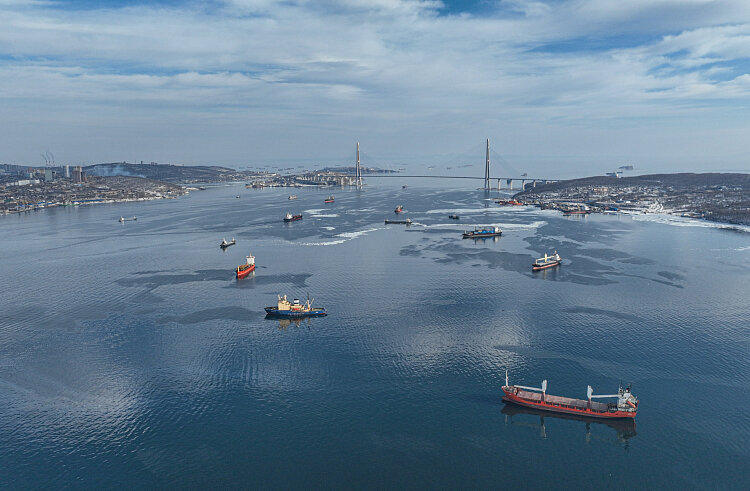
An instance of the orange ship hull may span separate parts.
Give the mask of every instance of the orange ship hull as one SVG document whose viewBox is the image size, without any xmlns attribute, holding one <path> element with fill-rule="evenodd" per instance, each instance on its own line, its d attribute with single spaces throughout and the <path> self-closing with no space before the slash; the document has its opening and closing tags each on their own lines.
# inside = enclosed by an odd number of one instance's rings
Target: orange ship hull
<svg viewBox="0 0 750 491">
<path fill-rule="evenodd" d="M 512 386 L 510 387 L 503 387 L 504 394 L 503 399 L 504 401 L 526 407 L 547 411 L 561 413 L 574 414 L 587 417 L 613 419 L 634 419 L 637 411 L 610 410 L 607 404 L 563 397 L 543 394 L 536 392 L 525 391 Z"/>
<path fill-rule="evenodd" d="M 243 269 L 239 266 L 236 271 L 236 275 L 237 279 L 241 279 L 246 277 L 252 272 L 255 270 L 255 265 L 253 264 L 248 267 Z"/>
</svg>

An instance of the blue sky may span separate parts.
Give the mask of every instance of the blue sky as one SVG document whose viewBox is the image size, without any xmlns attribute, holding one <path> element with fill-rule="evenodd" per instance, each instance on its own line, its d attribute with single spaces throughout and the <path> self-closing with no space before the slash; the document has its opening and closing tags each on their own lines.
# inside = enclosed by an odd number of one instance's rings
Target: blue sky
<svg viewBox="0 0 750 491">
<path fill-rule="evenodd" d="M 0 0 L 0 163 L 39 164 L 43 150 L 53 151 L 58 162 L 139 161 L 251 165 L 298 162 L 342 163 L 351 158 L 356 140 L 381 165 L 445 163 L 491 138 L 494 150 L 517 169 L 552 177 L 599 174 L 628 162 L 641 172 L 733 170 L 750 171 L 746 141 L 750 141 L 750 2 L 735 0 L 566 0 L 543 1 L 317 0 L 111 1 Z"/>
</svg>

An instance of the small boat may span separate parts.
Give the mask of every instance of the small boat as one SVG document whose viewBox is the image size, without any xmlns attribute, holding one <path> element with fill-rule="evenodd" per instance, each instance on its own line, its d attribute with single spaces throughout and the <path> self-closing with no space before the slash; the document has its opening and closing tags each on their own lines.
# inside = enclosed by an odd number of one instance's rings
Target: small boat
<svg viewBox="0 0 750 491">
<path fill-rule="evenodd" d="M 236 195 L 236 198 L 239 199 L 240 197 L 240 195 Z"/>
<path fill-rule="evenodd" d="M 407 187 L 407 185 L 402 185 L 402 189 L 406 189 Z"/>
<path fill-rule="evenodd" d="M 556 396 L 546 394 L 547 380 L 543 380 L 540 388 L 522 386 L 509 384 L 507 370 L 506 373 L 506 380 L 502 390 L 504 394 L 503 401 L 526 407 L 553 412 L 573 414 L 596 418 L 613 418 L 618 419 L 635 418 L 638 406 L 638 399 L 632 394 L 630 386 L 624 388 L 620 386 L 617 394 L 603 395 L 593 395 L 593 390 L 591 386 L 587 387 L 587 400 Z M 616 398 L 617 402 L 605 403 L 591 400 L 596 398 Z"/>
<path fill-rule="evenodd" d="M 403 211 L 403 207 L 402 205 L 398 205 L 395 209 L 395 213 L 401 213 Z"/>
<path fill-rule="evenodd" d="M 302 219 L 302 214 L 294 215 L 290 214 L 292 213 L 287 213 L 284 218 L 283 220 L 286 222 L 296 221 Z"/>
<path fill-rule="evenodd" d="M 278 294 L 277 306 L 271 306 L 263 308 L 269 317 L 295 318 L 319 316 L 326 316 L 327 314 L 324 308 L 316 307 L 312 307 L 312 300 L 308 299 L 305 303 L 301 303 L 299 299 L 293 299 L 291 303 L 287 299 L 286 295 L 282 296 Z"/>
<path fill-rule="evenodd" d="M 451 219 L 458 220 L 460 219 L 459 215 L 449 215 L 448 218 Z"/>
<path fill-rule="evenodd" d="M 134 216 L 132 217 L 126 218 L 121 216 L 119 219 L 119 222 L 132 221 L 136 221 L 137 219 L 138 218 Z"/>
<path fill-rule="evenodd" d="M 288 198 L 288 200 L 296 200 L 297 198 L 297 196 L 295 195 L 290 195 Z"/>
<path fill-rule="evenodd" d="M 255 270 L 255 257 L 249 254 L 246 258 L 246 263 L 237 267 L 236 270 L 236 275 L 237 279 L 241 279 L 246 277 Z"/>
<path fill-rule="evenodd" d="M 473 231 L 463 232 L 463 238 L 477 238 L 492 237 L 501 236 L 502 232 L 499 227 L 491 227 L 487 228 L 477 228 Z"/>
<path fill-rule="evenodd" d="M 385 219 L 385 224 L 400 224 L 411 225 L 412 223 L 411 219 L 407 218 L 406 220 L 393 220 Z"/>
<path fill-rule="evenodd" d="M 335 200 L 333 195 L 332 195 L 328 197 L 323 201 L 326 203 L 333 203 Z"/>
<path fill-rule="evenodd" d="M 544 257 L 538 259 L 534 262 L 532 266 L 532 270 L 536 271 L 560 265 L 562 260 L 559 254 L 555 251 L 553 255 L 549 255 L 545 253 Z"/>
<path fill-rule="evenodd" d="M 220 244 L 220 247 L 223 249 L 236 244 L 236 242 L 234 238 L 230 241 L 229 242 L 224 238 Z"/>
</svg>

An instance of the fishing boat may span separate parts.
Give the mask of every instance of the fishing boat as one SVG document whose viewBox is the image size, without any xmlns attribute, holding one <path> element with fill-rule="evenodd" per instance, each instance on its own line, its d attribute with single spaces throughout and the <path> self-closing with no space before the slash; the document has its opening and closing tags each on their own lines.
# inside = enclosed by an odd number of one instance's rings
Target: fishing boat
<svg viewBox="0 0 750 491">
<path fill-rule="evenodd" d="M 395 209 L 395 213 L 401 213 L 403 211 L 403 207 L 402 205 L 398 205 Z"/>
<path fill-rule="evenodd" d="M 264 308 L 268 316 L 272 317 L 293 318 L 326 316 L 327 314 L 324 308 L 314 307 L 312 305 L 313 300 L 308 299 L 303 303 L 298 299 L 294 298 L 291 302 L 287 300 L 287 296 L 278 295 L 277 306 L 270 306 Z"/>
<path fill-rule="evenodd" d="M 532 268 L 535 271 L 550 268 L 561 264 L 562 260 L 559 254 L 555 251 L 553 255 L 549 255 L 545 253 L 544 257 L 538 259 L 533 263 Z"/>
<path fill-rule="evenodd" d="M 126 218 L 121 216 L 119 219 L 119 222 L 132 221 L 136 221 L 137 219 L 138 218 L 134 216 L 132 217 Z"/>
<path fill-rule="evenodd" d="M 385 224 L 403 224 L 408 225 L 412 224 L 412 222 L 410 218 L 408 218 L 404 220 L 393 220 L 385 219 Z"/>
<path fill-rule="evenodd" d="M 468 231 L 463 233 L 463 238 L 477 238 L 492 237 L 501 236 L 502 232 L 499 227 L 489 227 L 487 228 L 477 228 L 473 231 Z"/>
<path fill-rule="evenodd" d="M 236 242 L 234 238 L 230 241 L 229 242 L 224 238 L 220 244 L 220 247 L 223 249 L 236 244 Z"/>
<path fill-rule="evenodd" d="M 295 195 L 289 195 L 288 200 L 296 200 L 297 198 L 297 196 Z"/>
<path fill-rule="evenodd" d="M 507 370 L 505 384 L 502 388 L 504 394 L 503 401 L 527 407 L 554 412 L 572 414 L 596 418 L 635 418 L 638 406 L 638 399 L 632 394 L 630 386 L 624 388 L 620 386 L 617 394 L 601 395 L 594 395 L 591 385 L 587 387 L 587 400 L 550 395 L 546 394 L 547 386 L 547 380 L 543 380 L 540 388 L 522 386 L 518 385 L 509 385 Z M 616 402 L 605 403 L 591 400 L 603 398 L 617 398 Z"/>
<path fill-rule="evenodd" d="M 454 215 L 449 215 L 448 218 L 451 219 L 458 220 L 460 219 L 459 215 L 458 215 L 452 214 Z"/>
<path fill-rule="evenodd" d="M 333 203 L 335 200 L 333 195 L 332 195 L 328 197 L 323 201 L 326 203 Z"/>
<path fill-rule="evenodd" d="M 255 270 L 255 257 L 249 254 L 246 258 L 246 263 L 237 267 L 236 270 L 236 275 L 237 279 L 241 279 L 246 277 Z"/>
<path fill-rule="evenodd" d="M 302 214 L 294 215 L 290 214 L 292 213 L 287 213 L 284 218 L 283 220 L 286 222 L 290 222 L 300 220 L 302 219 Z"/>
</svg>

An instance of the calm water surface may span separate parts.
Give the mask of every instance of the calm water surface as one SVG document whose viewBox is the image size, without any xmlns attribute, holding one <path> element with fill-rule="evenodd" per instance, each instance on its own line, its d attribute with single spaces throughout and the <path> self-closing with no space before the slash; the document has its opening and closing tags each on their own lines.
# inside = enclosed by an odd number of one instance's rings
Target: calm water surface
<svg viewBox="0 0 750 491">
<path fill-rule="evenodd" d="M 656 217 L 605 215 L 571 218 L 531 208 L 498 208 L 482 192 L 373 181 L 364 191 L 337 189 L 335 204 L 322 203 L 331 190 L 295 190 L 297 201 L 287 201 L 288 190 L 246 190 L 240 185 L 214 187 L 178 200 L 52 209 L 21 216 L 0 217 L 0 402 L 0 483 L 6 488 L 189 488 L 204 487 L 325 488 L 573 488 L 656 489 L 745 488 L 750 480 L 750 233 L 694 222 Z M 536 386 L 547 377 L 550 393 L 584 398 L 588 383 L 599 393 L 615 392 L 620 381 L 631 383 L 641 402 L 635 425 L 587 422 L 503 407 L 500 388 L 507 368 L 514 383 Z M 263 306 L 273 305 L 277 294 L 314 298 L 330 315 L 297 324 L 264 319 Z M 461 240 L 460 232 L 476 225 L 499 225 L 505 233 L 497 240 Z M 557 249 L 566 261 L 559 269 L 531 273 L 534 258 Z M 259 266 L 254 276 L 237 282 L 232 271 L 251 252 Z M 416 226 L 383 225 L 400 202 Z M 302 222 L 281 223 L 285 211 L 305 213 Z M 222 252 L 218 242 L 235 237 L 238 244 Z M 136 222 L 118 223 L 119 216 L 139 216 Z M 460 223 L 447 219 L 449 213 L 459 213 Z"/>
</svg>

